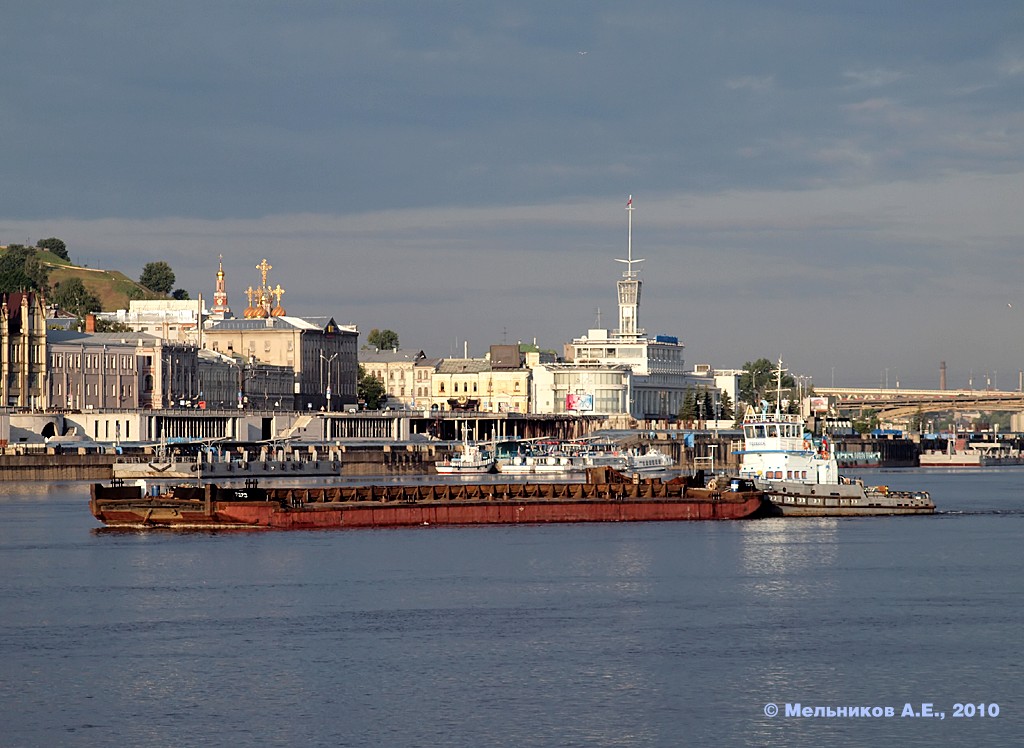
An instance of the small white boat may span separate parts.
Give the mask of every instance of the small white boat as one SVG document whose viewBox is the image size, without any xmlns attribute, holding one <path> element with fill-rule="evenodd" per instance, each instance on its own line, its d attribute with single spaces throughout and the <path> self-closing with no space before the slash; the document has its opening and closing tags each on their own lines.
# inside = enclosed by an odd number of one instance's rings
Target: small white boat
<svg viewBox="0 0 1024 748">
<path fill-rule="evenodd" d="M 462 452 L 444 460 L 438 461 L 435 465 L 436 471 L 440 474 L 479 474 L 492 472 L 495 466 L 495 457 L 490 451 L 482 448 L 476 444 L 463 443 Z"/>
<path fill-rule="evenodd" d="M 625 473 L 643 476 L 658 474 L 666 472 L 673 467 L 674 461 L 670 456 L 652 448 L 643 454 L 628 455 L 626 459 Z"/>
</svg>

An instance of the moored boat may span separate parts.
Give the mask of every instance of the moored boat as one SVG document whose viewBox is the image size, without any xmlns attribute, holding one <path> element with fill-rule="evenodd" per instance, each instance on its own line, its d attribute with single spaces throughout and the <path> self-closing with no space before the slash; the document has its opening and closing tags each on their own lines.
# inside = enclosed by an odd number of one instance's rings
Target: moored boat
<svg viewBox="0 0 1024 748">
<path fill-rule="evenodd" d="M 1016 465 L 1024 463 L 1020 451 L 1002 443 L 982 442 L 970 443 L 963 439 L 948 439 L 946 448 L 941 450 L 925 450 L 919 455 L 918 462 L 921 467 L 982 467 Z"/>
<path fill-rule="evenodd" d="M 517 455 L 498 464 L 498 471 L 504 474 L 513 475 L 543 475 L 551 477 L 560 476 L 568 476 L 585 473 L 587 466 L 582 460 L 563 453 L 553 452 L 549 453 Z"/>
<path fill-rule="evenodd" d="M 652 448 L 646 452 L 638 454 L 631 454 L 627 456 L 625 472 L 645 476 L 666 473 L 674 464 L 673 458 L 656 449 Z"/>
<path fill-rule="evenodd" d="M 340 486 L 313 488 L 248 487 L 241 489 L 226 489 L 213 484 L 178 488 L 156 496 L 146 496 L 142 486 L 91 486 L 90 510 L 105 525 L 128 527 L 293 529 L 617 521 L 667 521 L 750 518 L 764 513 L 764 495 L 752 482 L 739 480 L 726 487 L 708 487 L 689 478 L 670 481 L 632 479 L 608 468 L 588 469 L 585 483 L 530 483 Z"/>
<path fill-rule="evenodd" d="M 477 474 L 493 472 L 495 466 L 495 458 L 492 452 L 476 444 L 464 443 L 460 453 L 435 463 L 435 469 L 440 474 Z"/>
</svg>

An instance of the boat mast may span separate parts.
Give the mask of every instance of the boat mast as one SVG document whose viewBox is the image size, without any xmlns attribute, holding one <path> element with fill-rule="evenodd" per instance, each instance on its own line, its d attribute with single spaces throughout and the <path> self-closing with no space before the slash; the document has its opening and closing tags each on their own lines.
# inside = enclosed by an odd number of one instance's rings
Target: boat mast
<svg viewBox="0 0 1024 748">
<path fill-rule="evenodd" d="M 777 376 L 777 389 L 776 412 L 776 420 L 781 420 L 781 393 L 782 389 L 781 385 L 782 379 L 782 375 L 785 370 L 783 367 L 783 361 L 780 356 L 778 361 Z"/>
</svg>

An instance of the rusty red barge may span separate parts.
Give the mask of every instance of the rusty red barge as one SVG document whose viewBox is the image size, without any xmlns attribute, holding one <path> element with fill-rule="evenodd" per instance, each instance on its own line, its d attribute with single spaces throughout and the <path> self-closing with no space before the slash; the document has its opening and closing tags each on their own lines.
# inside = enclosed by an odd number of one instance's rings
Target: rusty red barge
<svg viewBox="0 0 1024 748">
<path fill-rule="evenodd" d="M 529 483 L 339 486 L 312 488 L 255 487 L 225 488 L 213 484 L 177 488 L 163 495 L 145 496 L 142 487 L 92 485 L 90 507 L 94 516 L 108 526 L 193 528 L 258 528 L 283 529 L 370 528 L 430 525 L 466 525 L 590 522 L 713 520 L 738 519 L 759 516 L 766 508 L 764 494 L 750 481 L 735 481 L 720 488 L 689 479 L 635 481 L 608 468 L 589 468 L 585 483 Z"/>
</svg>

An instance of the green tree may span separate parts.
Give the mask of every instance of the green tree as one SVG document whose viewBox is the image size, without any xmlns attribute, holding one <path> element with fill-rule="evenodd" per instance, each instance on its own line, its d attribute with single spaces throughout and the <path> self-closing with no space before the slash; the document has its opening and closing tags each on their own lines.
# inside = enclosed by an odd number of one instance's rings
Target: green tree
<svg viewBox="0 0 1024 748">
<path fill-rule="evenodd" d="M 745 363 L 739 381 L 739 400 L 757 407 L 763 399 L 774 404 L 778 384 L 777 379 L 777 365 L 764 357 L 752 362 Z M 781 382 L 783 399 L 795 396 L 795 380 L 791 375 L 784 373 Z"/>
<path fill-rule="evenodd" d="M 48 271 L 39 258 L 37 249 L 20 245 L 11 245 L 0 256 L 0 292 L 11 292 L 32 290 L 46 292 Z"/>
<path fill-rule="evenodd" d="M 161 293 L 168 294 L 172 291 L 175 281 L 175 274 L 167 262 L 163 261 L 149 262 L 144 267 L 139 282 L 148 289 Z"/>
<path fill-rule="evenodd" d="M 103 319 L 96 319 L 95 329 L 97 333 L 104 333 L 106 332 L 113 333 L 132 332 L 133 330 L 128 324 L 120 322 L 114 322 Z"/>
<path fill-rule="evenodd" d="M 189 293 L 185 289 L 179 288 L 172 293 L 172 297 L 177 300 L 189 300 L 190 298 Z"/>
<path fill-rule="evenodd" d="M 57 284 L 50 300 L 60 308 L 81 318 L 91 312 L 99 311 L 101 307 L 98 297 L 86 289 L 82 281 L 77 278 L 70 278 Z"/>
<path fill-rule="evenodd" d="M 722 420 L 729 420 L 734 418 L 734 413 L 732 400 L 727 391 L 721 391 L 719 399 L 719 406 L 718 417 Z"/>
<path fill-rule="evenodd" d="M 691 423 L 696 420 L 698 415 L 697 396 L 694 388 L 687 388 L 684 393 L 683 402 L 678 414 L 678 419 L 684 423 Z"/>
<path fill-rule="evenodd" d="M 865 409 L 859 416 L 852 421 L 852 426 L 855 431 L 860 434 L 867 433 L 874 429 L 879 427 L 878 411 L 873 409 Z"/>
<path fill-rule="evenodd" d="M 698 411 L 699 417 L 703 420 L 714 419 L 714 411 L 713 398 L 709 389 L 705 388 L 702 388 L 703 391 L 698 402 Z"/>
<path fill-rule="evenodd" d="M 31 279 L 33 287 L 44 294 L 48 294 L 49 290 L 49 267 L 43 262 L 40 251 L 35 251 L 25 260 L 24 269 L 25 274 Z"/>
<path fill-rule="evenodd" d="M 381 330 L 373 327 L 367 337 L 367 344 L 379 350 L 390 350 L 399 348 L 399 337 L 397 333 L 389 329 Z"/>
<path fill-rule="evenodd" d="M 71 261 L 69 255 L 65 242 L 55 237 L 39 240 L 36 246 L 41 249 L 47 250 L 52 254 L 65 260 Z"/>
<path fill-rule="evenodd" d="M 360 364 L 358 371 L 357 394 L 360 400 L 364 403 L 366 408 L 372 410 L 377 410 L 380 406 L 387 398 L 386 390 L 383 382 L 371 374 L 367 373 L 364 367 Z"/>
</svg>

